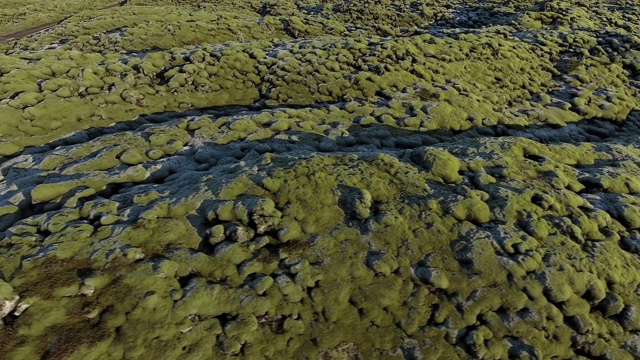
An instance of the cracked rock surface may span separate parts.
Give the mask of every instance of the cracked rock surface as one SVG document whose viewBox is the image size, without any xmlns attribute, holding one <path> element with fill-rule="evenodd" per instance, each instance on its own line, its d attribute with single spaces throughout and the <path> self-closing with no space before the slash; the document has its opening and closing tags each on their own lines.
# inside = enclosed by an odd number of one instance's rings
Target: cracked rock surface
<svg viewBox="0 0 640 360">
<path fill-rule="evenodd" d="M 640 205 L 639 8 L 631 1 L 472 2 L 411 0 L 375 1 L 159 1 L 133 0 L 123 7 L 81 11 L 50 30 L 0 46 L 0 339 L 0 354 L 9 359 L 265 358 L 352 359 L 526 359 L 632 359 L 640 357 Z M 18 13 L 2 9 L 0 17 L 24 25 Z"/>
</svg>

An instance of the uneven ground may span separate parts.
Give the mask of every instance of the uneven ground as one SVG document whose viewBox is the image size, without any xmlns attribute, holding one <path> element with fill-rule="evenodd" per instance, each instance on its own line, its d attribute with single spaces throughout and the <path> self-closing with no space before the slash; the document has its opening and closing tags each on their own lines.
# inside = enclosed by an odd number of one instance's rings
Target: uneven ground
<svg viewBox="0 0 640 360">
<path fill-rule="evenodd" d="M 640 109 L 639 104 L 640 6 L 631 1 L 464 2 L 433 0 L 166 1 L 134 0 L 123 7 L 96 11 L 111 2 L 34 1 L 0 9 L 0 34 L 43 24 L 76 12 L 54 29 L 0 46 L 0 256 L 0 357 L 10 359 L 202 359 L 235 357 L 249 359 L 468 359 L 631 359 L 640 357 Z"/>
</svg>

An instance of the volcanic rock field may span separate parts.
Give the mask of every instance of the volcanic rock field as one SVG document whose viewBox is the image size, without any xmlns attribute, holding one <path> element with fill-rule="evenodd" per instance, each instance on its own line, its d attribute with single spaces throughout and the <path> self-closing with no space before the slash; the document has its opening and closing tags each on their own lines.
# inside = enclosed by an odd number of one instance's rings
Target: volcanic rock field
<svg viewBox="0 0 640 360">
<path fill-rule="evenodd" d="M 279 0 L 131 0 L 113 8 L 110 1 L 8 1 L 0 11 L 0 35 L 23 31 L 25 36 L 0 42 L 0 359 L 403 359 L 640 359 L 640 6 L 637 1 Z M 39 33 L 28 29 L 60 20 Z"/>
</svg>

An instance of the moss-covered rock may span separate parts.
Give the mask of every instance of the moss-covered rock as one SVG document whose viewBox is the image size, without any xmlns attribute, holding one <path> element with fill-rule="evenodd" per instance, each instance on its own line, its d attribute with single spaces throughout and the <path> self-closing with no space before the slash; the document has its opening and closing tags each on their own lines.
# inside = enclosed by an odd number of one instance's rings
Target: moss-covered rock
<svg viewBox="0 0 640 360">
<path fill-rule="evenodd" d="M 306 1 L 140 1 L 98 12 L 72 0 L 62 8 L 56 0 L 41 6 L 41 16 L 28 16 L 34 4 L 7 2 L 0 11 L 0 23 L 15 29 L 69 10 L 75 15 L 46 31 L 0 45 L 0 277 L 0 352 L 7 358 L 281 358 L 638 358 L 638 304 L 640 155 L 635 136 L 639 126 L 637 95 L 638 58 L 637 15 L 619 3 L 556 1 L 536 4 L 519 1 L 499 5 L 416 0 L 329 2 Z"/>
<path fill-rule="evenodd" d="M 457 158 L 445 150 L 426 147 L 422 147 L 413 151 L 412 154 L 412 160 L 423 167 L 435 178 L 445 183 L 460 183 L 462 180 L 458 173 L 461 168 L 461 163 Z"/>
</svg>

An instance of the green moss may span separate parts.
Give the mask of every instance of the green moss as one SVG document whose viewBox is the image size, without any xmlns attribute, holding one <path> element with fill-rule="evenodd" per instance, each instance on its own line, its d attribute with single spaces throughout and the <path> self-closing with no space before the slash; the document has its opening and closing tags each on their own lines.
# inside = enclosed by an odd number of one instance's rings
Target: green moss
<svg viewBox="0 0 640 360">
<path fill-rule="evenodd" d="M 141 149 L 129 149 L 122 153 L 119 158 L 122 163 L 128 165 L 135 165 L 146 162 L 147 158 L 145 155 L 145 151 Z"/>
<path fill-rule="evenodd" d="M 426 147 L 421 147 L 421 148 L 414 150 L 411 155 L 412 160 L 424 167 L 435 178 L 445 183 L 460 183 L 462 180 L 458 173 L 461 168 L 461 163 L 457 158 L 445 150 Z"/>
<path fill-rule="evenodd" d="M 77 186 L 77 183 L 73 182 L 66 182 L 68 183 L 63 183 L 41 184 L 37 186 L 32 190 L 31 195 L 34 202 L 44 202 L 53 200 L 69 192 L 69 191 Z"/>
<path fill-rule="evenodd" d="M 3 216 L 11 214 L 13 214 L 19 211 L 19 209 L 17 206 L 13 205 L 6 205 L 0 207 L 0 217 Z"/>
<path fill-rule="evenodd" d="M 4 281 L 0 280 L 0 298 L 2 301 L 9 300 L 13 300 L 16 296 L 17 295 L 15 292 L 14 288 L 8 283 Z M 7 314 L 3 314 L 4 317 Z M 3 305 L 3 309 L 4 311 L 4 307 Z"/>
<path fill-rule="evenodd" d="M 22 149 L 17 145 L 13 143 L 9 142 L 1 142 L 0 145 L 0 156 L 5 156 L 12 155 L 16 153 Z"/>
<path fill-rule="evenodd" d="M 0 251 L 0 276 L 32 304 L 3 334 L 0 350 L 10 358 L 193 357 L 310 358 L 385 358 L 630 357 L 629 335 L 638 328 L 636 234 L 637 152 L 632 138 L 618 136 L 634 122 L 627 118 L 636 106 L 631 78 L 637 69 L 632 37 L 623 34 L 593 35 L 614 24 L 632 33 L 619 14 L 592 3 L 580 8 L 562 1 L 524 9 L 521 4 L 474 9 L 480 30 L 464 34 L 443 28 L 439 36 L 411 31 L 429 21 L 456 22 L 447 3 L 350 1 L 322 6 L 312 2 L 183 2 L 179 6 L 163 1 L 94 12 L 77 12 L 61 26 L 16 42 L 1 44 L 0 71 L 0 155 L 13 156 L 27 146 L 41 146 L 3 164 L 2 178 L 11 204 L 4 211 L 29 218 L 2 220 L 9 228 Z M 313 149 L 323 137 L 334 138 L 351 149 L 320 156 Z M 203 147 L 238 159 L 237 163 L 211 167 L 218 159 L 200 162 Z M 579 66 L 567 72 L 554 68 L 554 61 L 568 54 L 582 54 Z M 144 182 L 152 171 L 175 173 L 174 165 L 191 171 L 172 174 L 173 184 Z M 111 135 L 112 123 L 133 120 L 126 136 Z M 580 121 L 590 117 L 629 122 L 592 127 Z M 567 135 L 566 131 L 555 128 L 571 123 L 581 130 Z M 90 131 L 53 143 L 69 134 L 93 127 L 108 127 Z M 608 139 L 593 145 L 590 140 L 603 134 Z M 228 107 L 258 103 L 252 108 Z"/>
</svg>

